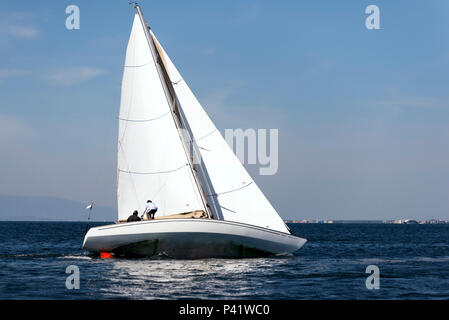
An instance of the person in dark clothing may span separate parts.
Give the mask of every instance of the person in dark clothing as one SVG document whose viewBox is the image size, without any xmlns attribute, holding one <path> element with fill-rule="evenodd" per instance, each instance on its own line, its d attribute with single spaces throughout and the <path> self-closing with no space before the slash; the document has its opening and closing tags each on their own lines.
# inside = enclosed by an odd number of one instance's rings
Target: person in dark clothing
<svg viewBox="0 0 449 320">
<path fill-rule="evenodd" d="M 139 211 L 135 210 L 132 215 L 128 217 L 127 222 L 132 222 L 141 221 L 141 220 L 138 216 L 138 212 Z"/>
</svg>

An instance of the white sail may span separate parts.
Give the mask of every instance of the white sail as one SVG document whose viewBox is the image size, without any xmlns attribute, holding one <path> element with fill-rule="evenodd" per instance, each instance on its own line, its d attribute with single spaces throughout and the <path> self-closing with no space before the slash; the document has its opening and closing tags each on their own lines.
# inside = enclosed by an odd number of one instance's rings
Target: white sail
<svg viewBox="0 0 449 320">
<path fill-rule="evenodd" d="M 120 223 L 90 228 L 84 236 L 83 249 L 98 253 L 107 253 L 113 256 L 149 257 L 161 254 L 168 257 L 185 259 L 212 258 L 239 258 L 291 253 L 302 247 L 307 240 L 290 234 L 286 226 L 227 145 L 168 57 L 147 28 L 141 9 L 135 4 L 137 12 L 128 45 L 123 80 L 119 126 L 118 161 L 118 194 L 119 220 L 125 219 L 131 211 L 142 209 L 147 199 L 155 200 L 159 207 L 158 215 L 166 215 L 146 222 Z M 166 217 L 170 214 L 195 210 L 204 210 L 210 219 L 192 219 L 182 215 Z M 201 152 L 205 161 L 191 163 Z M 191 156 L 189 150 L 194 150 Z"/>
<path fill-rule="evenodd" d="M 213 190 L 212 194 L 208 195 L 210 203 L 217 201 L 220 212 L 219 217 L 224 220 L 240 222 L 289 233 L 288 229 L 282 219 L 247 172 L 241 163 L 223 138 L 221 134 L 210 119 L 174 65 L 152 32 L 152 36 L 163 56 L 166 67 L 178 99 L 193 136 L 199 148 L 203 162 L 207 172 L 209 182 Z"/>
<path fill-rule="evenodd" d="M 197 210 L 205 210 L 190 168 L 188 164 L 188 160 L 173 119 L 144 31 L 140 18 L 136 13 L 127 49 L 122 85 L 119 122 L 117 187 L 118 219 L 126 219 L 135 209 L 141 214 L 148 199 L 156 203 L 159 207 L 157 215 L 161 216 Z"/>
</svg>

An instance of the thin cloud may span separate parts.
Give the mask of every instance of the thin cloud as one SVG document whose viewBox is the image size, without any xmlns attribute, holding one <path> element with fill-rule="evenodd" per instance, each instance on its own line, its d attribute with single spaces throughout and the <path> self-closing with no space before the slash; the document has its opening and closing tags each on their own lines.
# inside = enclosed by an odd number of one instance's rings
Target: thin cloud
<svg viewBox="0 0 449 320">
<path fill-rule="evenodd" d="M 92 79 L 105 73 L 105 70 L 99 68 L 87 67 L 77 67 L 75 68 L 69 68 L 62 70 L 56 71 L 49 75 L 48 80 L 53 84 L 66 85 L 72 85 L 88 81 Z"/>
<path fill-rule="evenodd" d="M 20 26 L 11 26 L 6 30 L 8 35 L 16 37 L 25 38 L 32 38 L 38 35 L 39 31 L 38 29 L 34 27 Z"/>
<path fill-rule="evenodd" d="M 35 26 L 33 21 L 34 15 L 30 13 L 15 12 L 15 13 L 4 14 L 0 15 L 0 34 L 8 38 L 34 38 L 40 33 L 39 29 Z"/>
<path fill-rule="evenodd" d="M 235 12 L 234 13 L 231 17 L 231 21 L 235 23 L 248 23 L 248 22 L 260 19 L 263 13 L 263 8 L 260 4 L 256 3 L 242 3 L 235 8 Z"/>
<path fill-rule="evenodd" d="M 21 69 L 11 69 L 3 68 L 5 69 L 0 69 L 0 83 L 8 80 L 11 78 L 15 78 L 24 76 L 29 74 L 29 71 Z"/>
<path fill-rule="evenodd" d="M 23 120 L 14 116 L 0 114 L 0 146 L 4 151 L 6 146 L 11 146 L 21 141 L 26 137 L 32 136 L 32 130 L 26 124 Z"/>
<path fill-rule="evenodd" d="M 431 97 L 421 96 L 411 96 L 397 99 L 393 99 L 388 101 L 380 101 L 379 104 L 383 106 L 389 106 L 405 108 L 442 108 L 449 107 L 449 102 L 447 99 L 443 99 Z"/>
</svg>

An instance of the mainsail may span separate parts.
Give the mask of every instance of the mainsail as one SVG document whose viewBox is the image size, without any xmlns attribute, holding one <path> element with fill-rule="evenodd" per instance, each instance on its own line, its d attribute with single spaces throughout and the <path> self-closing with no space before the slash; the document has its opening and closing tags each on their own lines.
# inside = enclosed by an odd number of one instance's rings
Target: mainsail
<svg viewBox="0 0 449 320">
<path fill-rule="evenodd" d="M 205 208 L 191 170 L 188 159 L 177 130 L 171 112 L 145 33 L 144 25 L 136 13 L 127 49 L 122 84 L 119 123 L 117 185 L 118 219 L 126 219 L 135 209 L 141 213 L 148 199 L 154 201 L 159 206 L 158 215 L 162 216 L 198 210 L 205 210 Z"/>
<path fill-rule="evenodd" d="M 202 158 L 202 163 L 205 168 L 206 174 L 203 178 L 213 192 L 208 194 L 209 202 L 218 204 L 218 212 L 213 213 L 219 218 L 224 220 L 240 222 L 289 233 L 288 229 L 282 219 L 250 176 L 224 139 L 190 89 L 153 33 L 150 31 L 152 36 L 163 59 L 182 110 L 191 131 L 194 141 L 197 146 Z"/>
</svg>

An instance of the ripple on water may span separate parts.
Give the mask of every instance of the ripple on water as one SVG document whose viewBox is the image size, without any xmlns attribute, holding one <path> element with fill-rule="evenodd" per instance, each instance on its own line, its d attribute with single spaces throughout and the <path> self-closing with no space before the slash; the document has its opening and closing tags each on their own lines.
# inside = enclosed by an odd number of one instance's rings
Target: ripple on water
<svg viewBox="0 0 449 320">
<path fill-rule="evenodd" d="M 293 232 L 310 240 L 295 255 L 249 259 L 232 259 L 174 260 L 159 256 L 155 259 L 101 259 L 87 254 L 80 249 L 86 224 L 68 223 L 38 223 L 28 224 L 0 223 L 0 239 L 3 245 L 0 255 L 0 275 L 2 279 L 0 286 L 0 298 L 7 299 L 182 299 L 190 298 L 197 299 L 354 299 L 449 299 L 449 272 L 447 266 L 449 259 L 449 226 L 421 226 L 413 228 L 384 225 L 290 225 Z M 365 289 L 366 267 L 371 264 L 379 265 L 382 289 L 375 292 Z M 65 289 L 66 267 L 73 264 L 80 269 L 81 288 L 75 292 Z"/>
</svg>

